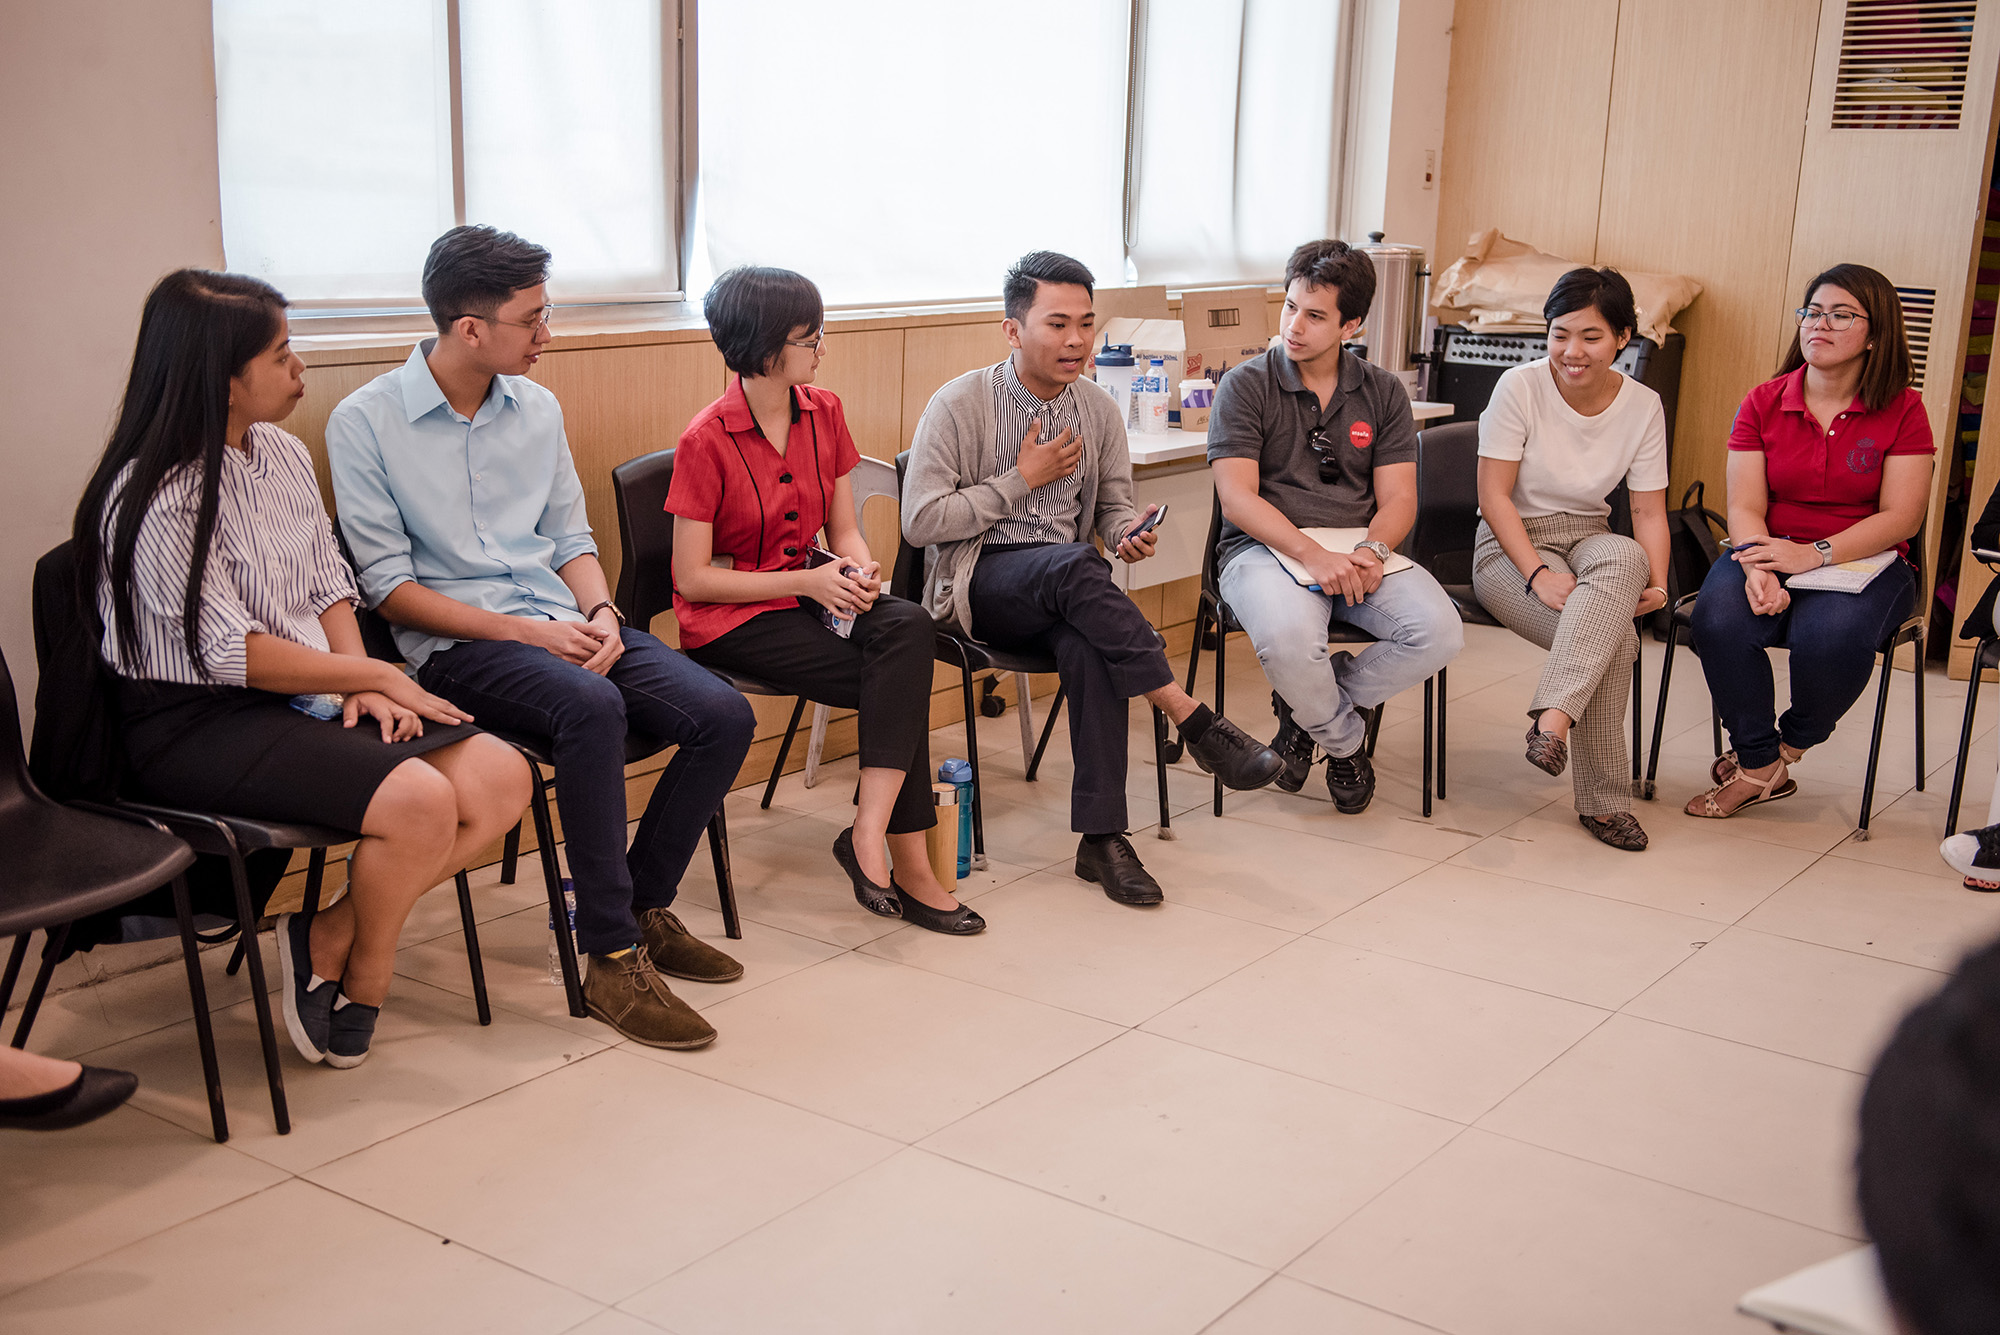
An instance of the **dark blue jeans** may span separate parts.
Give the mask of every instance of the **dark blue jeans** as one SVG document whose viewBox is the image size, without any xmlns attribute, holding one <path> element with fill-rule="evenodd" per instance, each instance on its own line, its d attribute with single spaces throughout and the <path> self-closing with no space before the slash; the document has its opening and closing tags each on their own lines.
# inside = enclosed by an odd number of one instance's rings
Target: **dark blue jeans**
<svg viewBox="0 0 2000 1335">
<path fill-rule="evenodd" d="M 586 953 L 604 955 L 640 941 L 637 911 L 670 905 L 707 825 L 739 771 L 754 731 L 753 709 L 736 690 L 643 630 L 623 630 L 624 654 L 604 677 L 537 647 L 506 641 L 466 641 L 431 656 L 416 675 L 422 687 L 461 706 L 481 722 L 550 739 L 567 855 L 577 901 L 577 944 Z M 628 730 L 678 747 L 655 787 L 628 853 L 624 744 Z"/>
<path fill-rule="evenodd" d="M 1744 568 L 1725 555 L 1709 571 L 1695 606 L 1693 646 L 1699 655 L 1712 698 L 1744 768 L 1760 768 L 1778 760 L 1780 742 L 1802 750 L 1828 740 L 1840 719 L 1866 689 L 1881 642 L 1910 614 L 1915 588 L 1914 572 L 1907 562 L 1897 561 L 1858 594 L 1797 589 L 1787 610 L 1775 616 L 1757 615 L 1748 607 Z M 1782 717 L 1776 717 L 1773 675 L 1767 650 L 1781 647 L 1790 650 L 1791 704 Z"/>
</svg>

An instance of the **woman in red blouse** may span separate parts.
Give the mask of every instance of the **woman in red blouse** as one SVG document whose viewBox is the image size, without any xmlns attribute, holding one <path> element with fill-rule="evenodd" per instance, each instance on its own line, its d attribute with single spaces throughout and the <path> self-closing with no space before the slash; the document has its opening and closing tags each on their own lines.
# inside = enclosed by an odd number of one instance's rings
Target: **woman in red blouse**
<svg viewBox="0 0 2000 1335">
<path fill-rule="evenodd" d="M 937 822 L 931 793 L 928 736 L 935 625 L 920 605 L 883 594 L 880 568 L 859 529 L 849 475 L 859 459 L 838 397 L 811 387 L 824 349 L 822 297 L 811 281 L 789 270 L 745 267 L 722 274 L 704 299 L 706 320 L 734 380 L 722 397 L 697 414 L 680 439 L 666 508 L 676 516 L 672 570 L 682 650 L 699 663 L 756 677 L 820 703 L 859 710 L 860 781 L 853 825 L 836 839 L 832 851 L 864 909 L 952 935 L 979 932 L 985 921 L 935 878 L 926 855 L 925 832 Z M 834 559 L 814 567 L 807 562 L 821 528 Z M 845 636 L 827 625 L 823 611 L 851 621 Z"/>
<path fill-rule="evenodd" d="M 1825 740 L 1865 688 L 1886 633 L 1910 616 L 1918 581 L 1907 559 L 1896 559 L 1859 593 L 1788 588 L 1792 575 L 1906 546 L 1924 519 L 1932 472 L 1933 440 L 1921 397 L 1911 386 L 1912 368 L 1899 296 L 1883 274 L 1863 266 L 1842 263 L 1815 277 L 1807 288 L 1797 333 L 1777 378 L 1753 389 L 1740 408 L 1729 440 L 1728 519 L 1734 550 L 1710 570 L 1695 606 L 1694 639 L 1713 700 L 1736 748 L 1715 763 L 1712 788 L 1689 801 L 1688 814 L 1716 819 L 1797 791 L 1789 772 L 1809 748 Z M 1790 649 L 1790 707 L 1777 717 L 1769 648 Z"/>
</svg>

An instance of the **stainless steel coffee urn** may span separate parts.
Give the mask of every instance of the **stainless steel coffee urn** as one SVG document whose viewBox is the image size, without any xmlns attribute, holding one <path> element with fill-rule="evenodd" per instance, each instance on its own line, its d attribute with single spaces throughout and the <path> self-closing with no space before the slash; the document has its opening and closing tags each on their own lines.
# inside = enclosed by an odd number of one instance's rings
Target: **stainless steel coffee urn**
<svg viewBox="0 0 2000 1335">
<path fill-rule="evenodd" d="M 1376 270 L 1378 285 L 1359 340 L 1366 345 L 1368 360 L 1398 375 L 1414 399 L 1418 390 L 1416 366 L 1423 360 L 1421 343 L 1424 321 L 1423 292 L 1428 273 L 1423 248 L 1384 242 L 1384 232 L 1369 232 L 1369 243 L 1354 248 L 1368 255 Z"/>
</svg>

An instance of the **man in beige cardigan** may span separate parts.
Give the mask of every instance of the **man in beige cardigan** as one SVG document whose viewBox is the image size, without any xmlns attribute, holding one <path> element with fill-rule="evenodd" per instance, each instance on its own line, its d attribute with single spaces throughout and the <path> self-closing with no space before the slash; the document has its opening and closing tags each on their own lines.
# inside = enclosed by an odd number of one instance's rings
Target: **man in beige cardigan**
<svg viewBox="0 0 2000 1335">
<path fill-rule="evenodd" d="M 1080 376 L 1088 362 L 1094 330 L 1092 274 L 1080 261 L 1049 252 L 1034 252 L 1018 261 L 1005 278 L 1003 328 L 1013 351 L 1007 361 L 957 377 L 934 394 L 916 430 L 903 498 L 903 526 L 908 542 L 929 548 L 924 604 L 947 628 L 1001 649 L 1055 656 L 1068 698 L 1073 757 L 1072 826 L 1081 836 L 1074 870 L 1119 903 L 1158 904 L 1164 896 L 1127 839 L 1128 700 L 1141 695 L 1172 719 L 1196 762 L 1236 790 L 1263 787 L 1283 768 L 1278 755 L 1191 697 L 1175 683 L 1157 633 L 1113 580 L 1106 560 L 1089 541 L 1093 529 L 1108 550 L 1129 564 L 1153 555 L 1154 533 L 1138 533 L 1124 423 L 1110 395 Z"/>
</svg>

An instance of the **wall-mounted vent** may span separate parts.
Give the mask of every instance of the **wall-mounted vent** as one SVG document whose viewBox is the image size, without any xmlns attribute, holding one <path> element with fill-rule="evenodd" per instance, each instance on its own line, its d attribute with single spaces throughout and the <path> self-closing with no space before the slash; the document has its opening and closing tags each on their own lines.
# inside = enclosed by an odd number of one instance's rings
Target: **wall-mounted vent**
<svg viewBox="0 0 2000 1335">
<path fill-rule="evenodd" d="M 1898 286 L 1896 290 L 1902 305 L 1913 369 L 1913 387 L 1920 391 L 1924 388 L 1925 372 L 1933 330 L 1937 293 L 1935 289 Z"/>
<path fill-rule="evenodd" d="M 1977 0 L 1848 0 L 1835 87 L 1831 124 L 1833 129 L 1956 129 L 1960 126 Z"/>
</svg>

